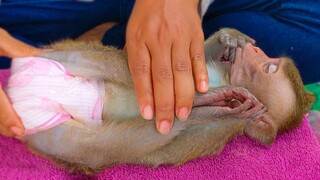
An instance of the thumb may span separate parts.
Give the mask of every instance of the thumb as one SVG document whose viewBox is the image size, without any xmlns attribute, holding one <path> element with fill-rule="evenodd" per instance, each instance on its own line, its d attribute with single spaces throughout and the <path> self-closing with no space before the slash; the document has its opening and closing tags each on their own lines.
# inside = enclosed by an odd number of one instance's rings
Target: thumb
<svg viewBox="0 0 320 180">
<path fill-rule="evenodd" d="M 13 109 L 8 98 L 1 87 L 0 85 L 0 130 L 0 134 L 11 137 L 16 136 L 22 136 L 24 133 L 24 128 L 20 119 L 16 113 Z"/>
</svg>

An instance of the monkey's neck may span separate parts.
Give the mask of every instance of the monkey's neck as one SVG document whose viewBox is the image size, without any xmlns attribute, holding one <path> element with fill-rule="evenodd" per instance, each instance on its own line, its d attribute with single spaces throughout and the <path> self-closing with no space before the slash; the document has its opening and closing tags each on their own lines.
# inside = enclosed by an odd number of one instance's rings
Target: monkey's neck
<svg viewBox="0 0 320 180">
<path fill-rule="evenodd" d="M 219 87 L 217 86 L 227 85 L 229 80 L 228 76 L 222 68 L 213 64 L 208 64 L 207 62 L 207 67 L 209 78 L 209 86 L 212 87 Z"/>
</svg>

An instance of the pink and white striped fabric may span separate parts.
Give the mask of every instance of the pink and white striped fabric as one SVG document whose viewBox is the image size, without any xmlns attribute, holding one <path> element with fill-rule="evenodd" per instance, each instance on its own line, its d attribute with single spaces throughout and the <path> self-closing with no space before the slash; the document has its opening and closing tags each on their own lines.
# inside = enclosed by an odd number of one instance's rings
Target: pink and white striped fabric
<svg viewBox="0 0 320 180">
<path fill-rule="evenodd" d="M 15 110 L 20 117 L 26 129 L 26 134 L 31 134 L 48 129 L 66 121 L 72 119 L 85 123 L 89 121 L 96 123 L 101 123 L 103 106 L 104 90 L 104 82 L 96 80 L 73 76 L 65 67 L 56 61 L 39 57 L 29 57 L 25 58 L 19 58 L 13 59 L 11 67 L 11 75 L 8 81 L 7 94 L 10 99 Z"/>
</svg>

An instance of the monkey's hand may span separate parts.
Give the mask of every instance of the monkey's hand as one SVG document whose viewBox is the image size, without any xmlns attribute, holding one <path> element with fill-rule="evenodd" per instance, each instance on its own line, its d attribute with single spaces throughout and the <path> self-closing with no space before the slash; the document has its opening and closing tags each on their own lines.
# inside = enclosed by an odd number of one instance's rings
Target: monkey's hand
<svg viewBox="0 0 320 180">
<path fill-rule="evenodd" d="M 234 29 L 225 28 L 223 29 L 222 29 L 216 34 L 219 41 L 224 48 L 224 50 L 223 54 L 221 58 L 222 61 L 228 61 L 233 62 L 235 59 L 236 50 L 238 47 L 242 48 L 248 43 L 255 44 L 255 40 L 254 40 L 248 36 Z"/>
<path fill-rule="evenodd" d="M 197 94 L 194 101 L 193 108 L 196 111 L 201 111 L 200 113 L 206 116 L 210 117 L 229 118 L 247 120 L 253 120 L 261 116 L 265 112 L 267 111 L 266 107 L 262 104 L 247 90 L 243 88 L 238 87 L 224 86 L 213 88 L 209 89 L 208 93 L 204 94 Z"/>
</svg>

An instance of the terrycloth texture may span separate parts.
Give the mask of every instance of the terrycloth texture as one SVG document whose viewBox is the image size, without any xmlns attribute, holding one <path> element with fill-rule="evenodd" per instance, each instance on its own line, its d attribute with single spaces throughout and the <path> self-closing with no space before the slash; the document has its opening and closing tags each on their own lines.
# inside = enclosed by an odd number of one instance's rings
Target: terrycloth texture
<svg viewBox="0 0 320 180">
<path fill-rule="evenodd" d="M 92 79 L 89 80 L 82 77 L 76 77 L 60 63 L 49 59 L 38 57 L 27 57 L 25 58 L 17 58 L 12 61 L 11 68 L 11 76 L 8 81 L 7 92 L 9 98 L 15 110 L 20 117 L 26 129 L 26 134 L 31 134 L 51 128 L 72 118 L 76 119 L 82 119 L 90 122 L 101 123 L 103 104 L 103 100 L 105 92 L 103 83 L 99 81 Z"/>
<path fill-rule="evenodd" d="M 197 159 L 179 167 L 168 166 L 164 166 L 154 169 L 141 166 L 129 165 L 122 165 L 110 168 L 92 177 L 88 177 L 80 174 L 68 174 L 66 171 L 59 168 L 47 160 L 32 154 L 17 140 L 0 136 L 0 152 L 1 156 L 0 167 L 0 179 L 83 179 L 184 179 L 300 179 L 309 180 L 319 179 L 320 175 L 320 148 L 315 136 L 311 129 L 308 119 L 304 118 L 302 124 L 294 130 L 288 133 L 279 136 L 274 144 L 269 147 L 262 146 L 246 137 L 239 137 L 229 143 L 221 153 L 215 156 Z M 6 74 L 0 73 L 0 80 L 4 78 Z"/>
<path fill-rule="evenodd" d="M 310 111 L 309 112 L 309 122 L 311 125 L 313 131 L 319 142 L 320 142 L 320 111 L 312 110 Z"/>
</svg>

